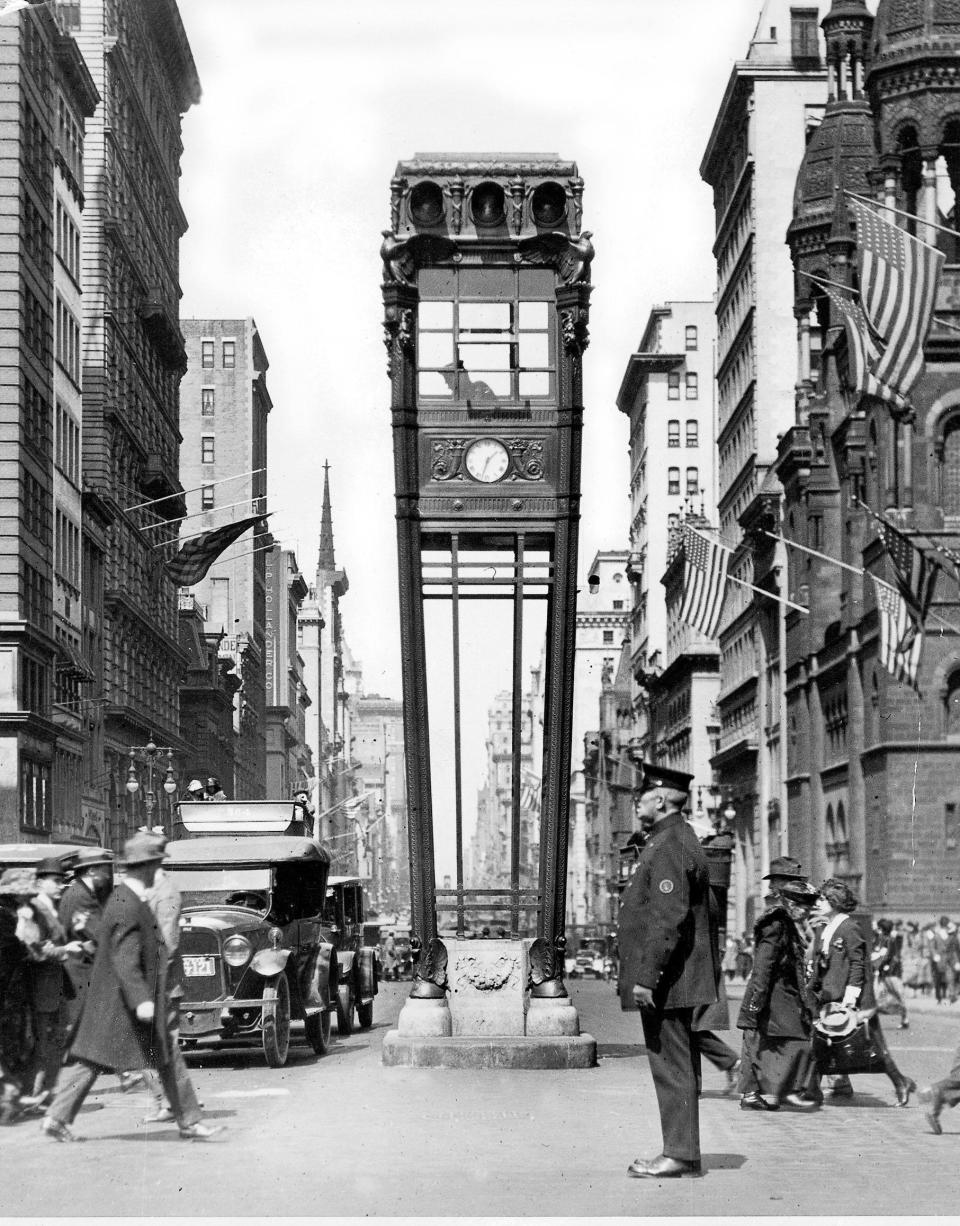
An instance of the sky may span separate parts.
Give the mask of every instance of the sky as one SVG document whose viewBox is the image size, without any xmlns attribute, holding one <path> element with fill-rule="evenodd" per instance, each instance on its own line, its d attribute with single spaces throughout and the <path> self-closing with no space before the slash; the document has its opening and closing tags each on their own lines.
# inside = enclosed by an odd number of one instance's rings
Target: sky
<svg viewBox="0 0 960 1226">
<path fill-rule="evenodd" d="M 320 526 L 323 463 L 329 461 L 336 557 L 351 583 L 341 608 L 350 649 L 362 662 L 365 692 L 400 696 L 392 453 L 380 290 L 380 231 L 389 224 L 389 182 L 397 161 L 421 151 L 543 151 L 575 159 L 585 183 L 583 226 L 594 233 L 591 343 L 584 360 L 585 406 L 580 575 L 598 549 L 626 548 L 630 516 L 627 418 L 616 409 L 616 393 L 652 306 L 669 299 L 711 299 L 715 283 L 711 192 L 698 176 L 700 163 L 734 60 L 745 57 L 761 0 L 599 0 L 588 6 L 568 0 L 489 0 L 482 5 L 435 0 L 343 4 L 334 0 L 179 0 L 203 91 L 202 102 L 184 116 L 181 200 L 190 227 L 181 244 L 182 317 L 255 317 L 269 360 L 269 495 L 272 530 L 312 580 Z"/>
<path fill-rule="evenodd" d="M 762 0 L 549 0 L 488 0 L 482 5 L 440 0 L 336 2 L 332 0 L 178 0 L 204 94 L 184 118 L 181 199 L 190 227 L 181 244 L 182 317 L 255 317 L 269 361 L 268 491 L 272 532 L 313 580 L 321 519 L 323 463 L 329 461 L 336 558 L 351 582 L 341 605 L 346 640 L 362 668 L 365 693 L 401 697 L 390 397 L 382 335 L 380 232 L 389 225 L 389 183 L 398 161 L 426 151 L 551 152 L 576 161 L 585 183 L 583 227 L 594 233 L 590 346 L 584 357 L 584 428 L 579 573 L 582 586 L 596 551 L 629 547 L 628 419 L 616 409 L 616 395 L 653 306 L 668 300 L 711 300 L 715 286 L 712 193 L 699 177 L 699 166 L 734 63 L 746 55 Z M 497 693 L 510 688 L 509 623 L 464 623 L 463 728 L 464 825 L 469 840 L 484 772 L 486 713 Z M 437 863 L 440 875 L 453 871 L 453 796 L 450 672 L 434 649 L 429 676 Z M 450 631 L 430 623 L 430 643 L 445 643 Z"/>
</svg>

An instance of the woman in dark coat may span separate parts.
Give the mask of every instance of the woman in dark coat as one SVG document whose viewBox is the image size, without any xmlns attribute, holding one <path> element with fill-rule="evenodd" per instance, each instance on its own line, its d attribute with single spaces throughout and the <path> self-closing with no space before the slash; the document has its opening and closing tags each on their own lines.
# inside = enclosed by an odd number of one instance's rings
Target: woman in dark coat
<svg viewBox="0 0 960 1226">
<path fill-rule="evenodd" d="M 781 1107 L 797 1110 L 812 1110 L 816 1105 L 802 1096 L 809 1074 L 812 1010 L 805 984 L 806 922 L 818 892 L 803 880 L 778 880 L 768 906 L 756 922 L 754 933 L 754 964 L 744 995 L 736 1026 L 745 1032 L 743 1064 L 751 1066 L 741 1074 L 741 1086 L 748 1089 L 741 1099 L 742 1109 L 775 1110 Z"/>
<path fill-rule="evenodd" d="M 840 1003 L 868 1015 L 871 1037 L 882 1054 L 886 1072 L 895 1087 L 898 1107 L 906 1107 L 917 1084 L 900 1072 L 886 1046 L 877 1011 L 869 949 L 858 924 L 851 915 L 860 902 L 843 880 L 832 878 L 822 884 L 816 909 L 825 922 L 817 931 L 812 947 L 809 986 L 821 1011 L 832 1004 Z M 821 1101 L 820 1081 L 823 1072 L 814 1064 L 812 1068 L 809 1094 L 814 1101 Z"/>
</svg>

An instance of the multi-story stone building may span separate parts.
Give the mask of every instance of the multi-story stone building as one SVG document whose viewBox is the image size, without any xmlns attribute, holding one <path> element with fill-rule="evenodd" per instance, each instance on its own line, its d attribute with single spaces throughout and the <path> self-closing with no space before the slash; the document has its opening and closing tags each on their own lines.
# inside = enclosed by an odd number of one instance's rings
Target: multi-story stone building
<svg viewBox="0 0 960 1226">
<path fill-rule="evenodd" d="M 286 798 L 301 790 L 314 791 L 314 769 L 312 753 L 306 739 L 306 713 L 312 702 L 304 680 L 304 662 L 298 651 L 298 614 L 308 591 L 307 583 L 300 572 L 294 552 L 276 546 L 266 550 L 265 679 L 266 693 L 266 795 L 271 798 Z"/>
<path fill-rule="evenodd" d="M 189 592 L 182 592 L 179 599 L 179 620 L 180 642 L 188 660 L 179 691 L 181 731 L 186 746 L 178 758 L 180 789 L 182 795 L 191 779 L 205 782 L 210 775 L 222 781 L 233 779 L 235 744 L 233 721 L 235 697 L 241 683 L 232 668 L 233 661 L 220 654 L 221 632 L 207 629 L 205 607 Z"/>
<path fill-rule="evenodd" d="M 192 536 L 254 514 L 267 514 L 268 417 L 273 404 L 265 381 L 269 363 L 257 325 L 252 318 L 182 320 L 189 366 L 181 388 L 181 431 L 180 474 L 186 490 L 187 517 L 180 536 Z M 266 652 L 266 561 L 272 538 L 254 526 L 229 547 L 192 591 L 206 609 L 208 631 L 222 631 L 221 655 L 232 659 L 241 682 L 235 710 L 235 768 L 233 780 L 220 780 L 227 794 L 242 799 L 258 799 L 267 795 Z"/>
<path fill-rule="evenodd" d="M 409 859 L 402 704 L 399 700 L 373 694 L 353 696 L 350 701 L 352 724 L 353 758 L 357 765 L 353 778 L 362 801 L 354 812 L 357 840 L 341 839 L 357 857 L 357 866 L 367 876 L 370 906 L 381 914 L 407 911 L 410 905 Z"/>
<path fill-rule="evenodd" d="M 780 492 L 768 473 L 777 456 L 777 438 L 793 424 L 797 333 L 789 256 L 783 239 L 792 214 L 792 185 L 807 142 L 821 120 L 826 99 L 826 78 L 816 5 L 797 7 L 788 0 L 765 0 L 746 58 L 734 65 L 699 171 L 713 191 L 716 226 L 716 255 L 718 515 L 723 542 L 733 550 L 728 573 L 750 585 L 776 584 L 776 574 L 755 575 L 753 551 L 744 539 L 745 525 L 753 526 Z M 748 928 L 762 896 L 761 880 L 769 863 L 771 842 L 776 844 L 784 801 L 782 722 L 782 617 L 774 603 L 731 581 L 727 586 L 720 632 L 719 748 L 712 761 L 726 803 L 736 811 L 734 875 L 738 931 Z"/>
<path fill-rule="evenodd" d="M 80 431 L 81 427 L 80 230 L 83 195 L 83 130 L 98 101 L 96 87 L 58 10 L 39 9 L 10 16 L 0 27 L 0 59 L 6 84 L 0 126 L 6 166 L 0 200 L 5 235 L 0 300 L 5 325 L 0 337 L 0 368 L 5 389 L 1 409 L 5 464 L 0 472 L 0 498 L 6 528 L 0 548 L 0 661 L 0 714 L 0 838 L 43 838 L 55 829 L 66 837 L 86 837 L 80 803 L 83 730 L 79 685 L 88 679 L 80 650 Z"/>
<path fill-rule="evenodd" d="M 605 874 L 600 856 L 600 833 L 587 823 L 587 795 L 584 776 L 584 755 L 587 735 L 597 727 L 598 703 L 604 682 L 613 680 L 619 663 L 624 637 L 629 633 L 632 599 L 627 573 L 628 551 L 598 551 L 587 571 L 588 581 L 578 598 L 576 621 L 577 625 L 572 723 L 572 744 L 576 749 L 571 772 L 569 819 L 570 833 L 567 885 L 567 923 L 578 928 L 595 923 L 594 899 L 606 893 Z"/>
<path fill-rule="evenodd" d="M 84 611 L 96 617 L 97 535 L 104 541 L 103 578 L 102 675 L 86 715 L 93 745 L 102 742 L 102 757 L 85 785 L 106 792 L 106 840 L 117 844 L 144 816 L 124 790 L 129 747 L 152 740 L 180 747 L 178 685 L 186 661 L 178 640 L 178 596 L 163 566 L 167 550 L 152 547 L 160 532 L 144 531 L 161 520 L 175 520 L 184 508 L 178 476 L 178 391 L 187 356 L 179 326 L 178 246 L 187 223 L 179 202 L 182 115 L 200 99 L 200 83 L 175 0 L 159 0 L 146 6 L 129 0 L 83 0 L 67 5 L 75 36 L 102 100 L 87 125 L 84 158 L 82 375 L 83 379 L 82 469 L 84 500 L 96 522 L 84 560 L 94 591 L 83 597 Z"/>
<path fill-rule="evenodd" d="M 21 321 L 3 333 L 1 364 L 7 381 L 6 476 L 2 492 L 6 522 L 16 527 L 4 536 L 3 658 L 6 662 L 0 700 L 4 724 L 0 800 L 0 837 L 39 838 L 50 836 L 98 842 L 103 831 L 102 791 L 93 806 L 85 804 L 87 780 L 102 778 L 102 769 L 91 766 L 87 719 L 98 701 L 84 633 L 89 617 L 81 602 L 85 508 L 81 492 L 82 348 L 81 342 L 85 126 L 99 103 L 99 93 L 72 33 L 76 23 L 72 6 L 56 4 L 8 15 L 0 27 L 0 51 L 8 84 L 2 136 L 7 158 L 0 210 L 9 220 L 1 287 L 5 319 Z M 102 618 L 102 604 L 94 594 L 96 619 Z"/>
<path fill-rule="evenodd" d="M 892 677 L 881 662 L 879 620 L 871 574 L 895 583 L 895 573 L 865 505 L 895 524 L 921 548 L 943 543 L 956 551 L 960 532 L 960 309 L 960 262 L 956 235 L 960 85 L 960 42 L 956 8 L 928 0 L 881 0 L 874 20 L 862 0 L 835 0 L 823 22 L 831 95 L 823 123 L 808 148 L 798 176 L 789 240 L 794 263 L 799 330 L 796 421 L 780 442 L 777 472 L 785 490 L 781 527 L 788 538 L 848 567 L 790 548 L 787 590 L 810 614 L 789 613 L 786 626 L 789 849 L 816 878 L 835 874 L 847 880 L 871 911 L 926 918 L 954 910 L 960 878 L 960 724 L 960 600 L 951 566 L 941 575 L 923 648 L 916 691 Z M 925 367 L 905 412 L 856 391 L 843 319 L 822 287 L 824 280 L 853 286 L 856 233 L 842 190 L 875 199 L 884 217 L 944 251 L 946 260 L 925 352 Z M 821 368 L 810 361 L 807 336 L 824 338 Z"/>
</svg>

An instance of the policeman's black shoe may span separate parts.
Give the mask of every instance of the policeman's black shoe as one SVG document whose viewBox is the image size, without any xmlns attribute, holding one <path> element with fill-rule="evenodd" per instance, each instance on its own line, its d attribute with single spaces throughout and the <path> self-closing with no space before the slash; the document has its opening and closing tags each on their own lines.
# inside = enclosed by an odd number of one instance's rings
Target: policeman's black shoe
<svg viewBox="0 0 960 1226">
<path fill-rule="evenodd" d="M 916 1084 L 912 1079 L 904 1078 L 896 1085 L 897 1107 L 907 1107 L 910 1099 L 911 1093 L 917 1089 Z"/>
<path fill-rule="evenodd" d="M 698 1177 L 703 1174 L 700 1160 L 688 1160 L 668 1157 L 662 1154 L 651 1160 L 636 1159 L 627 1168 L 628 1176 L 638 1178 L 671 1178 Z"/>
<path fill-rule="evenodd" d="M 853 1097 L 854 1090 L 849 1078 L 845 1075 L 841 1075 L 837 1079 L 829 1092 L 832 1098 Z"/>
<path fill-rule="evenodd" d="M 780 1105 L 763 1098 L 759 1093 L 753 1092 L 742 1095 L 739 1104 L 741 1110 L 771 1111 L 777 1111 Z"/>
</svg>

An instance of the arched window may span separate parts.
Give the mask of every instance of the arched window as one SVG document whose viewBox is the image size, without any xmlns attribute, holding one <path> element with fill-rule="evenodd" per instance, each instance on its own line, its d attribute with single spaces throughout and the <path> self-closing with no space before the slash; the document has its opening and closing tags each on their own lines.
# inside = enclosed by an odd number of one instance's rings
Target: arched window
<svg viewBox="0 0 960 1226">
<path fill-rule="evenodd" d="M 916 216 L 919 212 L 919 197 L 923 181 L 923 162 L 916 130 L 912 127 L 906 127 L 901 131 L 897 143 L 897 150 L 901 160 L 901 184 L 905 211 L 914 216 L 906 220 L 906 227 L 909 233 L 916 235 Z"/>
<path fill-rule="evenodd" d="M 950 675 L 947 683 L 945 700 L 946 712 L 945 732 L 948 740 L 955 741 L 960 741 L 960 669 L 955 669 Z"/>
<path fill-rule="evenodd" d="M 836 841 L 841 844 L 846 844 L 848 840 L 845 812 L 843 800 L 838 803 L 836 814 Z"/>
<path fill-rule="evenodd" d="M 826 836 L 828 857 L 832 858 L 833 851 L 832 850 L 836 842 L 836 829 L 833 806 L 832 803 L 827 806 L 825 818 L 825 832 Z"/>
<path fill-rule="evenodd" d="M 944 517 L 960 517 L 960 414 L 953 414 L 946 423 L 940 449 L 940 502 Z"/>
<path fill-rule="evenodd" d="M 954 119 L 946 124 L 936 166 L 936 196 L 938 220 L 949 231 L 955 230 L 957 219 L 957 191 L 960 186 L 960 121 Z M 960 247 L 955 233 L 939 231 L 936 238 L 937 245 L 944 253 L 948 263 L 955 264 L 960 260 Z"/>
</svg>

